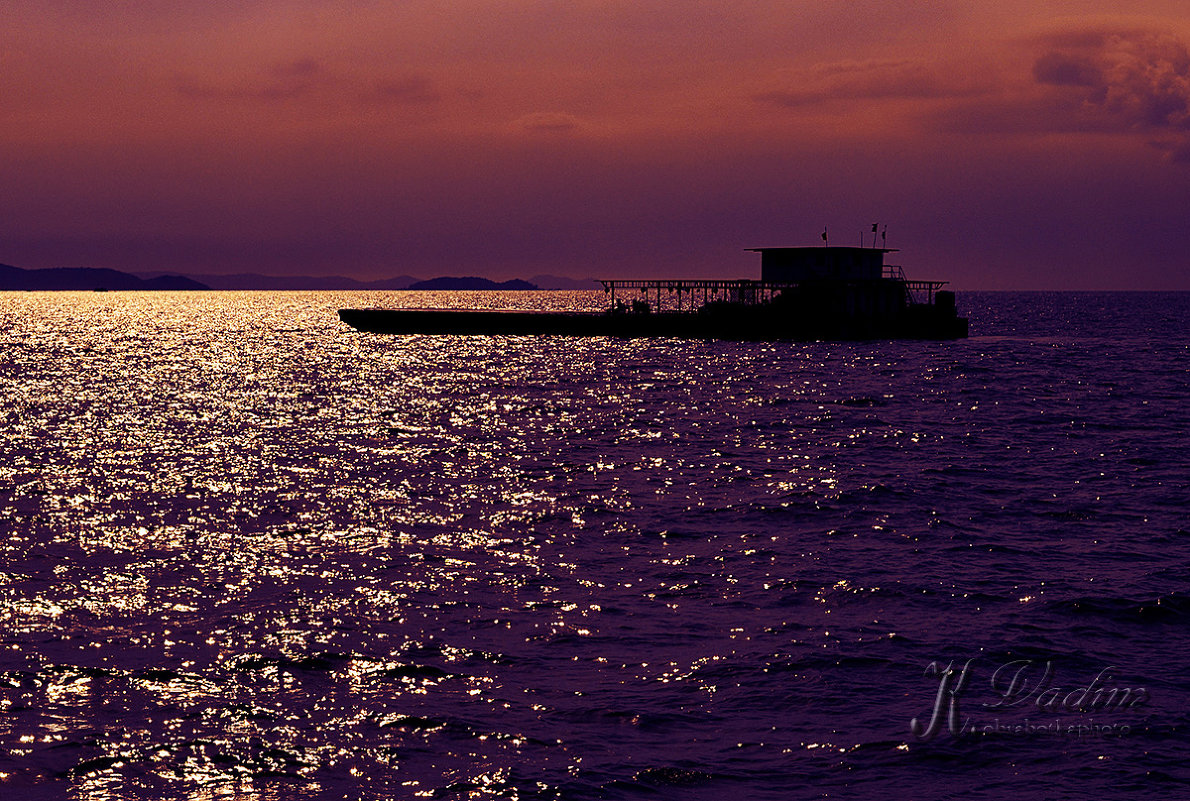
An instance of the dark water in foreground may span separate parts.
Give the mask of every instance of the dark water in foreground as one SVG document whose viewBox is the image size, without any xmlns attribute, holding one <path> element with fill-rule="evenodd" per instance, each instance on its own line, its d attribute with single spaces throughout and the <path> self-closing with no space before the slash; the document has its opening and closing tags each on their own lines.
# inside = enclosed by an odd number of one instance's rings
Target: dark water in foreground
<svg viewBox="0 0 1190 801">
<path fill-rule="evenodd" d="M 373 336 L 344 329 L 332 314 L 337 306 L 418 301 L 384 293 L 3 294 L 0 467 L 0 797 L 94 799 L 535 798 L 690 799 L 1187 797 L 1190 576 L 1190 333 L 1190 294 L 965 294 L 974 338 L 956 343 L 804 344 Z M 965 733 L 915 737 L 909 722 L 929 723 L 941 680 L 951 681 Z M 486 303 L 589 304 L 593 295 L 481 296 Z M 965 681 L 926 672 L 972 661 Z M 992 708 L 1018 678 L 1018 704 Z"/>
</svg>

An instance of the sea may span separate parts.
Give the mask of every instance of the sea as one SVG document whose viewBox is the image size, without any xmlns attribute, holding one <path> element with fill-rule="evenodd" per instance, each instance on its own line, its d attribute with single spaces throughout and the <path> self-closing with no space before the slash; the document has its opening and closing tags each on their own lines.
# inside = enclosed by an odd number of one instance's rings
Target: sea
<svg viewBox="0 0 1190 801">
<path fill-rule="evenodd" d="M 132 799 L 819 799 L 1190 798 L 1190 293 L 958 293 L 972 337 L 954 342 L 764 343 L 600 338 L 389 336 L 360 333 L 338 322 L 338 307 L 450 305 L 504 308 L 598 308 L 602 292 L 218 292 L 0 293 L 0 799 Z"/>
</svg>

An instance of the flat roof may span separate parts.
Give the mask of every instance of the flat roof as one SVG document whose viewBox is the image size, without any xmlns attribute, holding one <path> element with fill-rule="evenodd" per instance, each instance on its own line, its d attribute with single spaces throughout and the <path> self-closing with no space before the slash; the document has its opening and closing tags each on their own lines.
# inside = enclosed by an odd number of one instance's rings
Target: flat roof
<svg viewBox="0 0 1190 801">
<path fill-rule="evenodd" d="M 820 245 L 816 246 L 804 246 L 788 247 L 789 246 L 772 247 L 744 248 L 748 252 L 783 251 L 808 250 L 832 250 L 841 251 L 845 250 L 854 251 L 877 251 L 885 253 L 894 252 L 898 252 L 900 249 L 892 248 L 859 247 L 855 246 L 837 246 Z"/>
</svg>

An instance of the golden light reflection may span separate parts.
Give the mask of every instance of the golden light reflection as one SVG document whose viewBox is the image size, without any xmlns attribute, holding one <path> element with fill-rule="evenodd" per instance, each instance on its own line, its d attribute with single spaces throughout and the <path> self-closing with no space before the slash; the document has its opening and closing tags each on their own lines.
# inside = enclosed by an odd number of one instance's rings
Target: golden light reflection
<svg viewBox="0 0 1190 801">
<path fill-rule="evenodd" d="M 880 495 L 892 482 L 842 463 L 875 440 L 906 440 L 918 426 L 890 427 L 868 417 L 880 398 L 855 393 L 796 348 L 717 347 L 707 343 L 531 342 L 437 337 L 340 336 L 332 308 L 384 299 L 380 295 L 258 297 L 246 292 L 188 296 L 32 298 L 13 324 L 33 349 L 13 352 L 30 381 L 0 371 L 23 407 L 5 437 L 16 457 L 0 469 L 15 530 L 3 550 L 16 569 L 0 576 L 0 614 L 10 638 L 13 691 L 1 699 L 27 764 L 76 771 L 79 796 L 114 801 L 140 777 L 189 796 L 271 798 L 270 779 L 300 794 L 365 788 L 378 797 L 412 794 L 501 797 L 519 764 L 556 765 L 562 781 L 594 762 L 589 737 L 619 756 L 672 724 L 667 709 L 716 715 L 748 693 L 748 680 L 812 683 L 813 669 L 787 669 L 813 649 L 892 638 L 864 603 L 881 590 L 851 567 L 849 550 L 898 520 L 875 513 L 839 520 L 839 498 Z M 779 392 L 757 393 L 754 377 L 775 359 Z M 48 731 L 70 748 L 42 749 Z"/>
</svg>

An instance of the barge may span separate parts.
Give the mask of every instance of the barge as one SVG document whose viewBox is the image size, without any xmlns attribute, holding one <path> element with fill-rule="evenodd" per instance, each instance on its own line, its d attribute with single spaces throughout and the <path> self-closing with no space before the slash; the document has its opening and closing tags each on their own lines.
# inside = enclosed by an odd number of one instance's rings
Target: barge
<svg viewBox="0 0 1190 801">
<path fill-rule="evenodd" d="M 738 340 L 802 340 L 955 339 L 968 336 L 968 320 L 957 315 L 954 292 L 943 289 L 947 281 L 908 281 L 900 267 L 883 263 L 889 248 L 821 246 L 748 249 L 761 254 L 761 278 L 712 280 L 666 279 L 600 280 L 608 300 L 607 310 L 596 312 L 557 312 L 463 309 L 340 309 L 339 318 L 360 331 L 389 334 L 533 335 L 696 338 Z"/>
</svg>

